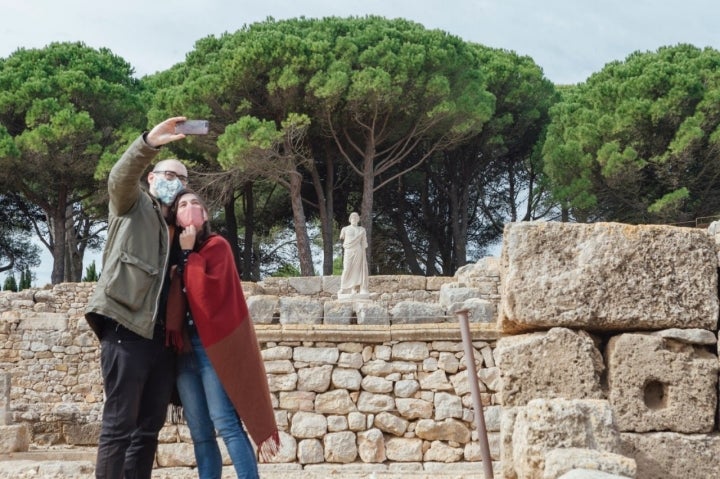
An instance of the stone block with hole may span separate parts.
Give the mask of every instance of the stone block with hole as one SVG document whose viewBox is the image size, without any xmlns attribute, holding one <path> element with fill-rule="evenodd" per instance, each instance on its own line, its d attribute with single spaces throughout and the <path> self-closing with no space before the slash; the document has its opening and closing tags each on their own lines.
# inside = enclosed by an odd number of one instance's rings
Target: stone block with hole
<svg viewBox="0 0 720 479">
<path fill-rule="evenodd" d="M 718 357 L 705 346 L 689 344 L 655 335 L 636 333 L 628 333 L 613 337 L 609 340 L 606 351 L 608 387 L 608 396 L 614 412 L 619 429 L 624 432 L 670 431 L 682 433 L 707 433 L 713 430 L 717 400 L 718 366 Z"/>
</svg>

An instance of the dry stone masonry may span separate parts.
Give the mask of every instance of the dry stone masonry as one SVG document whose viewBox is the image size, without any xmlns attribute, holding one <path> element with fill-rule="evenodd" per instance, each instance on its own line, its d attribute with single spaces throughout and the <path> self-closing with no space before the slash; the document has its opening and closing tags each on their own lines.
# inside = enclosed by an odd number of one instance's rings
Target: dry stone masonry
<svg viewBox="0 0 720 479">
<path fill-rule="evenodd" d="M 718 418 L 718 275 L 720 238 L 711 231 L 666 226 L 530 222 L 506 225 L 501 258 L 486 258 L 460 269 L 454 277 L 371 276 L 369 298 L 338 301 L 339 277 L 271 278 L 244 286 L 261 345 L 283 448 L 270 464 L 261 464 L 261 473 L 298 472 L 344 477 L 356 474 L 385 477 L 424 473 L 430 476 L 482 477 L 481 457 L 466 366 L 456 312 L 469 310 L 478 378 L 496 479 L 675 479 L 720 477 Z M 49 289 L 0 294 L 0 461 L 7 461 L 0 470 L 21 478 L 23 466 L 11 458 L 21 450 L 96 445 L 102 401 L 97 342 L 81 316 L 93 284 L 62 284 Z M 158 477 L 185 477 L 195 464 L 187 427 L 168 423 L 162 432 L 156 467 Z M 91 476 L 69 473 L 52 477 L 74 479 Z"/>
</svg>

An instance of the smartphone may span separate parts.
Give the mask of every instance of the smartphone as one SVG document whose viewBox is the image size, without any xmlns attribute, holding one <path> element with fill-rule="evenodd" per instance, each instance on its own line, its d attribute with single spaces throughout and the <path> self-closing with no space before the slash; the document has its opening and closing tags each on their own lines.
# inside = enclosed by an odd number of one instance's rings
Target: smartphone
<svg viewBox="0 0 720 479">
<path fill-rule="evenodd" d="M 176 123 L 175 133 L 179 134 L 181 133 L 187 135 L 204 135 L 208 133 L 209 129 L 209 120 L 187 120 L 185 121 Z"/>
</svg>

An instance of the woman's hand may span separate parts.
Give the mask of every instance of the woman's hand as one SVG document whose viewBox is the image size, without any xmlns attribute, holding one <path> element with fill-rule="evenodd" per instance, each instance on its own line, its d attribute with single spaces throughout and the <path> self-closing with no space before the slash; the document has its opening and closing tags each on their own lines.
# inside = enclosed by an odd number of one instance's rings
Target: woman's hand
<svg viewBox="0 0 720 479">
<path fill-rule="evenodd" d="M 194 225 L 189 225 L 180 233 L 179 240 L 181 249 L 186 250 L 190 250 L 194 247 L 196 239 L 197 233 L 196 229 Z"/>
</svg>

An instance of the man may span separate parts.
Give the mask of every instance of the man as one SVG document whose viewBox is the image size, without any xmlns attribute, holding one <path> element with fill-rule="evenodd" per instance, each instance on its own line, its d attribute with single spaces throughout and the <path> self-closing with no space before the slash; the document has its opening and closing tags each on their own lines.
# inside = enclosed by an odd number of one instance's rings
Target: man
<svg viewBox="0 0 720 479">
<path fill-rule="evenodd" d="M 96 465 L 96 478 L 108 479 L 150 478 L 157 446 L 159 432 L 165 422 L 168 406 L 174 386 L 175 354 L 165 346 L 164 315 L 168 284 L 167 275 L 172 232 L 165 220 L 175 195 L 187 182 L 187 169 L 179 160 L 160 161 L 147 176 L 149 191 L 140 188 L 140 179 L 163 145 L 186 137 L 175 133 L 175 125 L 186 117 L 174 117 L 166 120 L 138 138 L 112 168 L 108 179 L 109 211 L 107 241 L 103 256 L 103 271 L 86 310 L 86 319 L 101 341 L 101 366 L 104 385 L 105 399 Z"/>
</svg>

